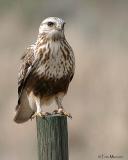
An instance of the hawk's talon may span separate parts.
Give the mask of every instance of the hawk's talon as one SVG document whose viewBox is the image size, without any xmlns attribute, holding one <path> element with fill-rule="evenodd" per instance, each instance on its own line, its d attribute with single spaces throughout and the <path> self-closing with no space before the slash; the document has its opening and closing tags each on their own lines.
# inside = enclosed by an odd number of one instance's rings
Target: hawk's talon
<svg viewBox="0 0 128 160">
<path fill-rule="evenodd" d="M 51 113 L 54 114 L 58 114 L 58 110 L 55 110 Z"/>
<path fill-rule="evenodd" d="M 40 117 L 44 118 L 49 115 L 51 115 L 51 113 L 47 112 L 37 112 L 39 113 L 35 112 L 31 117 L 31 120 L 35 118 L 36 117 Z"/>
<path fill-rule="evenodd" d="M 72 118 L 71 114 L 66 112 L 66 111 L 63 110 L 65 109 L 59 108 L 58 110 L 54 110 L 53 113 L 54 114 L 59 114 L 64 115 L 70 118 L 71 120 Z"/>
</svg>

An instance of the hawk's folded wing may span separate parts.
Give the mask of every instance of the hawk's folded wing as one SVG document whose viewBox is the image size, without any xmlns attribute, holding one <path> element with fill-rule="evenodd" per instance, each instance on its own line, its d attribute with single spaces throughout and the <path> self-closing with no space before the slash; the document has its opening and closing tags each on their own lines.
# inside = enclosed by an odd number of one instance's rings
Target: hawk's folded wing
<svg viewBox="0 0 128 160">
<path fill-rule="evenodd" d="M 25 86 L 27 78 L 31 72 L 33 67 L 35 63 L 34 50 L 34 45 L 31 45 L 30 47 L 25 50 L 25 54 L 22 56 L 21 61 L 20 68 L 18 76 L 18 102 L 16 106 L 16 113 L 14 119 L 15 122 L 20 123 L 27 121 L 33 113 L 33 111 L 30 106 L 29 103 L 28 99 L 27 94 L 24 88 L 25 88 Z"/>
<path fill-rule="evenodd" d="M 20 96 L 22 91 L 24 87 L 24 83 L 26 79 L 26 76 L 27 78 L 29 72 L 30 72 L 32 65 L 34 61 L 34 50 L 33 46 L 30 46 L 30 47 L 26 49 L 25 53 L 21 58 L 21 63 L 19 72 L 18 77 L 18 96 Z"/>
</svg>

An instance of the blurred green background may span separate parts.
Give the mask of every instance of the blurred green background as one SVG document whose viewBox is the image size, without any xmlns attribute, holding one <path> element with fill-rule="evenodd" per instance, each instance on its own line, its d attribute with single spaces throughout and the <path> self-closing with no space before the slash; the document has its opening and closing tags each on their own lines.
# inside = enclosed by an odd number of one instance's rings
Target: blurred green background
<svg viewBox="0 0 128 160">
<path fill-rule="evenodd" d="M 26 47 L 35 42 L 38 34 L 38 28 L 42 20 L 50 16 L 55 16 L 63 18 L 66 21 L 65 32 L 67 39 L 73 48 L 75 53 L 76 61 L 76 74 L 70 86 L 68 94 L 64 100 L 64 105 L 66 110 L 72 113 L 73 119 L 68 121 L 69 127 L 69 138 L 70 160 L 76 160 L 80 159 L 87 160 L 94 160 L 98 159 L 98 155 L 104 154 L 107 155 L 111 154 L 118 155 L 122 155 L 124 160 L 128 160 L 128 0 L 67 0 L 63 1 L 59 0 L 4 0 L 0 0 L 0 160 L 37 160 L 37 152 L 36 129 L 35 120 L 19 125 L 18 125 L 13 122 L 14 110 L 17 100 L 17 77 L 19 60 Z"/>
</svg>

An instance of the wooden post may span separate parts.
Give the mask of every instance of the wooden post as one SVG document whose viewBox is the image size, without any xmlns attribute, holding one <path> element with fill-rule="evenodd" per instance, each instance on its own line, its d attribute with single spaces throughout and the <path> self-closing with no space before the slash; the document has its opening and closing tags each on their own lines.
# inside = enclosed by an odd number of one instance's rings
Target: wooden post
<svg viewBox="0 0 128 160">
<path fill-rule="evenodd" d="M 41 160 L 69 160 L 68 153 L 68 138 L 67 121 L 67 117 L 59 115 L 50 115 L 45 118 L 37 117 L 36 121 L 37 123 L 37 131 L 38 149 L 38 159 Z"/>
</svg>

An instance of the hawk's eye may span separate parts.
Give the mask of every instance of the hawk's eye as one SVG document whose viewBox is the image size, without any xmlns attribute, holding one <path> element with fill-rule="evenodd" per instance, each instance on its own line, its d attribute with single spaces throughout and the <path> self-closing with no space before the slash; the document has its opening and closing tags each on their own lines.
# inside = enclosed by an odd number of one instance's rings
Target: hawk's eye
<svg viewBox="0 0 128 160">
<path fill-rule="evenodd" d="M 55 24 L 53 22 L 49 22 L 46 24 L 50 27 L 51 27 Z"/>
</svg>

